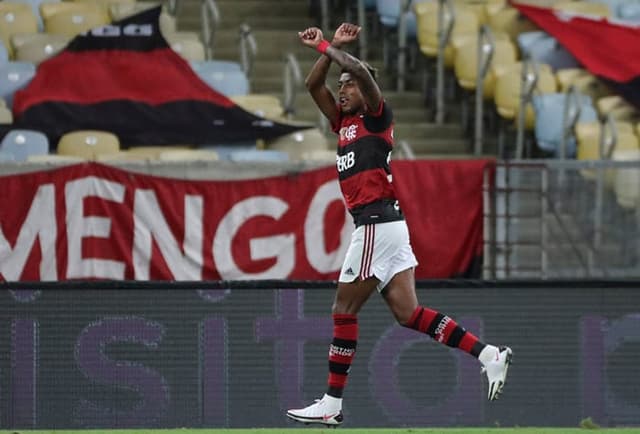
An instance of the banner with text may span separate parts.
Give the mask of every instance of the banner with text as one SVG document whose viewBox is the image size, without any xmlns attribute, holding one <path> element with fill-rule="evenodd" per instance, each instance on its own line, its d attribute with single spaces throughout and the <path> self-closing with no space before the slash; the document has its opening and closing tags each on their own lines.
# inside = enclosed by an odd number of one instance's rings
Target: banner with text
<svg viewBox="0 0 640 434">
<path fill-rule="evenodd" d="M 199 181 L 164 178 L 135 173 L 100 164 L 86 163 L 48 171 L 2 177 L 0 220 L 0 280 L 21 281 L 86 279 L 141 280 L 214 280 L 293 279 L 332 280 L 336 278 L 350 240 L 353 224 L 344 207 L 334 167 L 322 168 L 285 176 L 234 181 Z M 468 270 L 478 264 L 483 242 L 482 184 L 485 170 L 492 170 L 492 163 L 482 160 L 450 161 L 393 162 L 394 182 L 412 234 L 413 247 L 420 263 L 416 274 L 418 278 L 469 276 Z"/>
</svg>

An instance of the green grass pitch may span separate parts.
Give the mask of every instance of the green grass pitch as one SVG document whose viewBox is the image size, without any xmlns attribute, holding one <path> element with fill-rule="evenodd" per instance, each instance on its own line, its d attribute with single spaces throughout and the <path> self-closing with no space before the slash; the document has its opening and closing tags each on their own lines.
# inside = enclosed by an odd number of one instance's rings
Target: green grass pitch
<svg viewBox="0 0 640 434">
<path fill-rule="evenodd" d="M 394 428 L 374 429 L 312 428 L 302 427 L 295 429 L 286 428 L 268 429 L 168 429 L 104 430 L 16 430 L 0 431 L 0 434 L 586 434 L 590 432 L 608 434 L 640 434 L 640 428 L 614 428 L 610 429 L 600 428 L 589 429 L 579 428 L 454 428 L 432 428 L 428 429 L 416 428 Z"/>
</svg>

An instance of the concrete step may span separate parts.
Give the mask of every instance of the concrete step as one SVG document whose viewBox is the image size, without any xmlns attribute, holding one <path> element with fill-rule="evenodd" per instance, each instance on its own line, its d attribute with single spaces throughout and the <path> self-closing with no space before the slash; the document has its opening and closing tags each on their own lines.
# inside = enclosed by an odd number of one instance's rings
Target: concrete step
<svg viewBox="0 0 640 434">
<path fill-rule="evenodd" d="M 452 124 L 439 125 L 434 123 L 420 122 L 422 123 L 407 122 L 399 116 L 396 116 L 394 132 L 394 136 L 399 139 L 426 138 L 434 138 L 450 140 L 466 140 L 460 130 L 459 126 Z"/>
<path fill-rule="evenodd" d="M 312 25 L 312 21 L 305 18 L 282 16 L 268 16 L 264 17 L 256 16 L 233 16 L 227 18 L 220 22 L 216 31 L 237 31 L 241 24 L 248 24 L 252 30 L 277 30 L 290 29 L 293 33 Z M 183 16 L 178 19 L 178 28 L 201 29 L 202 16 L 193 14 L 194 15 Z"/>
<path fill-rule="evenodd" d="M 308 4 L 302 1 L 294 0 L 244 0 L 240 1 L 234 0 L 217 0 L 216 4 L 220 13 L 221 23 L 227 18 L 239 16 L 273 16 L 308 17 L 309 13 Z M 191 16 L 200 14 L 201 1 L 181 1 L 179 8 L 179 16 Z"/>
<path fill-rule="evenodd" d="M 396 134 L 394 134 L 396 142 L 402 140 L 406 140 L 409 144 L 418 158 L 428 158 L 432 155 L 459 155 L 468 154 L 467 143 L 465 140 L 455 139 L 445 139 L 438 137 L 410 138 L 408 139 Z"/>
</svg>

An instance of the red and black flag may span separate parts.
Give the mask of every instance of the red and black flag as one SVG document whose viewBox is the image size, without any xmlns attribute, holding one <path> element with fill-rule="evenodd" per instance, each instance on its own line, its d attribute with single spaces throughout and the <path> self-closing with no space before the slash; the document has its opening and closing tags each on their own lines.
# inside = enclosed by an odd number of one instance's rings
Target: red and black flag
<svg viewBox="0 0 640 434">
<path fill-rule="evenodd" d="M 602 79 L 611 86 L 622 96 L 635 106 L 640 108 L 640 28 L 613 22 L 603 18 L 576 15 L 556 10 L 511 2 L 519 11 L 545 31 L 557 39 L 588 71 Z"/>
<path fill-rule="evenodd" d="M 93 29 L 74 38 L 64 51 L 40 64 L 34 78 L 26 88 L 16 93 L 14 100 L 14 128 L 27 128 L 41 131 L 48 135 L 52 143 L 56 143 L 63 133 L 81 129 L 93 129 L 109 131 L 117 135 L 123 145 L 202 144 L 228 144 L 273 138 L 301 129 L 301 127 L 264 119 L 242 109 L 226 97 L 211 88 L 197 76 L 188 63 L 170 48 L 159 29 L 160 6 L 103 27 Z"/>
</svg>

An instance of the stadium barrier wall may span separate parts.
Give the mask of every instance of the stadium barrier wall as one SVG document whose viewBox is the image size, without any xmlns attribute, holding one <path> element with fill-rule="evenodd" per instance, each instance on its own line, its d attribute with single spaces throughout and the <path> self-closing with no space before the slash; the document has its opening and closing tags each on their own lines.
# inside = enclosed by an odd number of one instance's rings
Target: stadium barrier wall
<svg viewBox="0 0 640 434">
<path fill-rule="evenodd" d="M 285 427 L 290 424 L 283 414 L 287 408 L 305 405 L 325 392 L 327 375 L 327 350 L 332 332 L 330 311 L 335 283 L 331 282 L 258 281 L 248 282 L 75 282 L 2 283 L 0 297 L 0 429 L 39 428 L 53 429 L 161 427 Z M 640 374 L 640 281 L 465 281 L 418 281 L 418 294 L 422 303 L 447 313 L 488 342 L 511 345 L 515 356 L 503 398 L 490 404 L 486 399 L 486 382 L 476 359 L 397 325 L 380 296 L 374 295 L 360 314 L 360 338 L 345 397 L 345 427 L 456 426 L 576 426 L 586 416 L 605 426 L 640 425 Z"/>
</svg>

